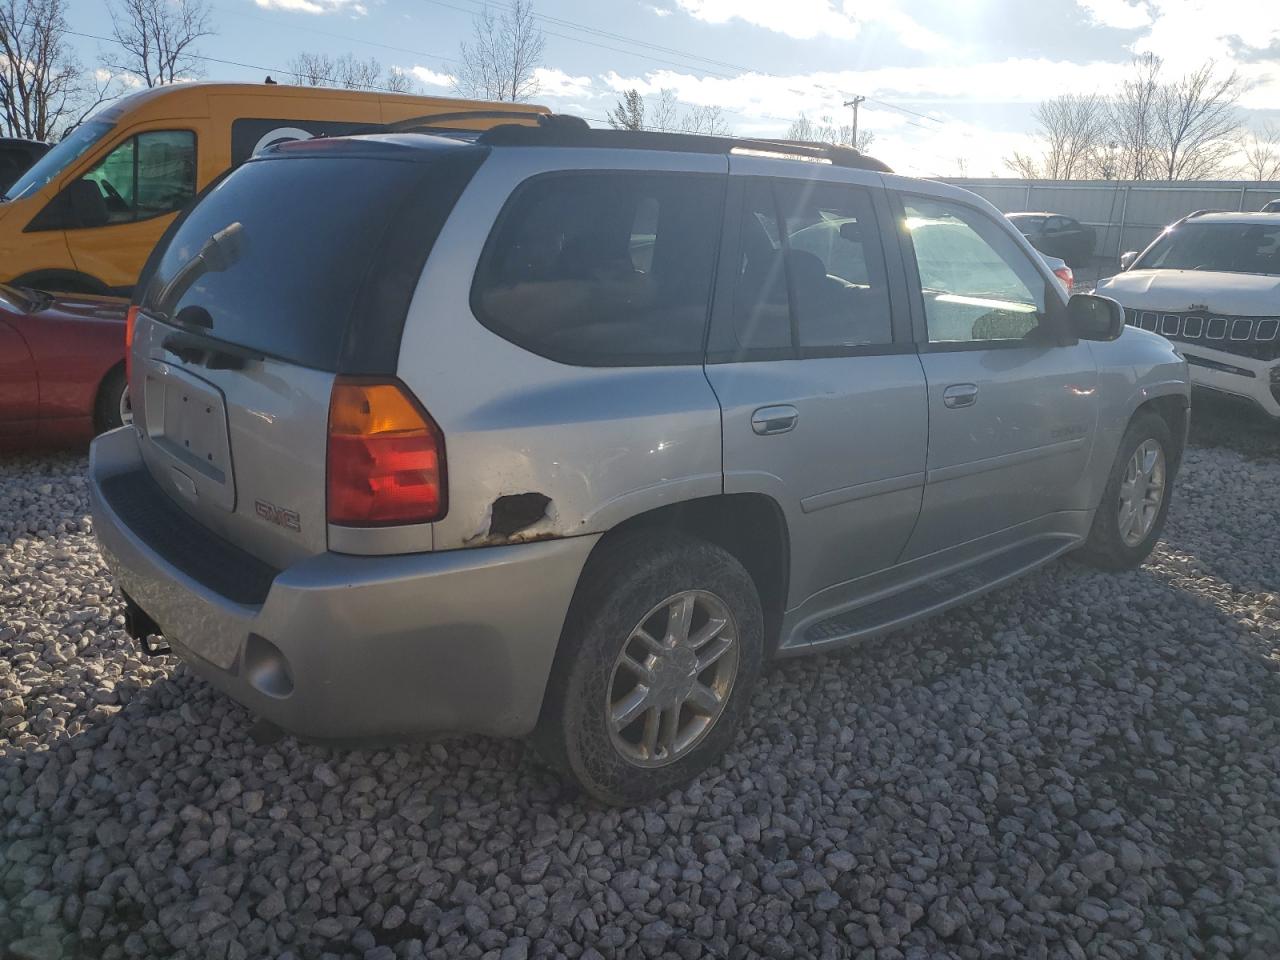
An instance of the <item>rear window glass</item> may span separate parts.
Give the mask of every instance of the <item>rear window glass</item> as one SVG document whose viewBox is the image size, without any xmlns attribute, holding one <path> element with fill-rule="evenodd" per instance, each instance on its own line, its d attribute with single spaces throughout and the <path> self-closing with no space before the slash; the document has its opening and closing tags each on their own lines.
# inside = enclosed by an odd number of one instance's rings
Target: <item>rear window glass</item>
<svg viewBox="0 0 1280 960">
<path fill-rule="evenodd" d="M 527 182 L 504 211 L 482 258 L 473 289 L 473 306 L 480 319 L 493 331 L 530 351 L 559 361 L 584 365 L 633 365 L 701 362 L 725 181 L 715 175 L 610 173 L 555 174 Z"/>
<path fill-rule="evenodd" d="M 304 366 L 328 370 L 339 370 L 350 320 L 357 315 L 356 302 L 388 221 L 425 172 L 423 163 L 333 157 L 255 161 L 240 167 L 214 188 L 190 212 L 159 259 L 141 301 L 144 308 L 162 320 L 183 321 L 182 312 L 199 318 L 202 333 Z"/>
</svg>

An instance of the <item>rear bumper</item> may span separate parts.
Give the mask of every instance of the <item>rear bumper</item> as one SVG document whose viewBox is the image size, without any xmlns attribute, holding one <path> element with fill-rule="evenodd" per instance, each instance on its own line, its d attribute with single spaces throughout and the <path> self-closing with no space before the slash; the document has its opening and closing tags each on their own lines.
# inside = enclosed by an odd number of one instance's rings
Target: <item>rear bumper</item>
<svg viewBox="0 0 1280 960">
<path fill-rule="evenodd" d="M 568 604 L 596 536 L 434 553 L 376 557 L 321 553 L 273 575 L 261 603 L 238 602 L 211 588 L 176 550 L 202 550 L 190 537 L 157 541 L 126 521 L 105 492 L 103 483 L 126 474 L 148 483 L 132 427 L 99 436 L 90 449 L 90 492 L 95 533 L 118 586 L 158 624 L 172 647 L 200 675 L 257 714 L 296 734 L 328 740 L 464 731 L 510 736 L 526 734 L 535 726 Z M 236 550 L 207 533 L 209 550 Z"/>
<path fill-rule="evenodd" d="M 1187 357 L 1192 383 L 1196 386 L 1228 394 L 1251 401 L 1259 408 L 1273 418 L 1280 418 L 1280 360 L 1262 361 L 1230 353 L 1177 342 L 1178 349 Z"/>
</svg>

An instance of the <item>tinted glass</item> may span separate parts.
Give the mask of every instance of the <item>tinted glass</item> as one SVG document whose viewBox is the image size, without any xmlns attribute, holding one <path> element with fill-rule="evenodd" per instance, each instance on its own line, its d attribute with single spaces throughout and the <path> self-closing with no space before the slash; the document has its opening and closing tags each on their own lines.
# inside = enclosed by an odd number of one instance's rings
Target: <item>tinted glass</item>
<svg viewBox="0 0 1280 960">
<path fill-rule="evenodd" d="M 793 346 L 790 308 L 780 229 L 772 191 L 766 181 L 752 181 L 748 184 L 741 227 L 732 327 L 737 350 L 791 350 Z"/>
<path fill-rule="evenodd" d="M 1137 269 L 1203 270 L 1271 275 L 1280 275 L 1280 223 L 1190 223 L 1181 225 L 1163 234 L 1133 267 Z"/>
<path fill-rule="evenodd" d="M 120 144 L 85 175 L 84 179 L 94 182 L 102 195 L 107 209 L 109 223 L 131 222 L 169 213 L 181 208 L 195 195 L 196 143 L 194 134 L 189 131 L 155 131 L 141 134 Z"/>
<path fill-rule="evenodd" d="M 478 317 L 495 332 L 533 352 L 565 362 L 592 365 L 700 362 L 720 225 L 724 181 L 721 177 L 680 174 L 581 173 L 537 178 L 521 188 L 500 217 L 477 271 L 472 300 Z"/>
<path fill-rule="evenodd" d="M 362 316 L 355 301 L 389 218 L 430 168 L 425 164 L 353 158 L 306 158 L 249 162 L 233 172 L 193 208 L 155 263 L 155 271 L 141 300 L 145 308 L 164 319 L 176 317 L 185 307 L 203 307 L 212 322 L 209 335 L 308 367 L 337 370 L 352 316 Z M 220 239 L 211 247 L 206 244 L 216 233 Z"/>
<path fill-rule="evenodd" d="M 1014 224 L 1017 229 L 1024 233 L 1037 232 L 1045 226 L 1046 218 L 1043 216 L 1029 215 L 1011 215 L 1009 218 Z"/>
<path fill-rule="evenodd" d="M 99 121 L 85 123 L 75 129 L 31 167 L 24 175 L 9 188 L 5 195 L 9 199 L 18 199 L 40 190 L 110 132 L 114 125 L 110 122 Z"/>
<path fill-rule="evenodd" d="M 779 181 L 775 186 L 785 228 L 786 261 L 800 347 L 849 347 L 892 342 L 892 332 L 885 269 L 876 220 L 869 195 L 861 188 L 819 182 Z"/>
<path fill-rule="evenodd" d="M 963 342 L 979 340 L 1019 340 L 1038 327 L 1045 308 L 1045 279 L 1008 234 L 989 218 L 963 205 L 925 198 L 903 197 L 903 206 L 921 281 L 929 342 Z"/>
</svg>

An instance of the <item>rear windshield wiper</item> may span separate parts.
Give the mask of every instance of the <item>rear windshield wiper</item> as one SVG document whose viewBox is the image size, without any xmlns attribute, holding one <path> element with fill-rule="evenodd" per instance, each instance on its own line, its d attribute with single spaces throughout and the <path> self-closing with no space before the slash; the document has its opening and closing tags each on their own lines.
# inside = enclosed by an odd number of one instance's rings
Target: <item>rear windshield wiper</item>
<svg viewBox="0 0 1280 960">
<path fill-rule="evenodd" d="M 237 220 L 215 233 L 206 240 L 198 252 L 178 268 L 156 297 L 154 303 L 154 311 L 159 314 L 168 315 L 172 306 L 203 274 L 226 271 L 239 260 L 243 253 L 244 241 L 244 228 Z"/>
</svg>

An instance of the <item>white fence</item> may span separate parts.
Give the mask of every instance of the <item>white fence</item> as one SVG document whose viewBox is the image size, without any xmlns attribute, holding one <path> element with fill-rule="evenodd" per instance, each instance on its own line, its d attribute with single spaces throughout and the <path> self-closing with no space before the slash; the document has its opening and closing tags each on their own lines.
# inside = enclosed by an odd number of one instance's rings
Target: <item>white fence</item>
<svg viewBox="0 0 1280 960">
<path fill-rule="evenodd" d="M 1045 180 L 949 178 L 945 181 L 978 193 L 1005 213 L 1019 211 L 1045 211 L 1067 215 L 1096 228 L 1095 256 L 1113 260 L 1126 250 L 1142 250 L 1167 225 L 1196 210 L 1256 211 L 1269 200 L 1280 199 L 1280 182 L 1236 181 L 1057 181 Z"/>
</svg>

